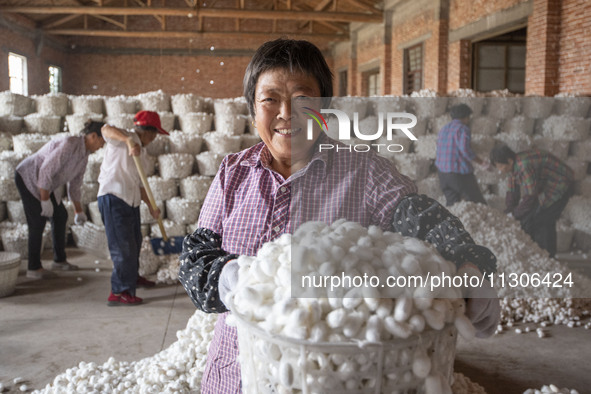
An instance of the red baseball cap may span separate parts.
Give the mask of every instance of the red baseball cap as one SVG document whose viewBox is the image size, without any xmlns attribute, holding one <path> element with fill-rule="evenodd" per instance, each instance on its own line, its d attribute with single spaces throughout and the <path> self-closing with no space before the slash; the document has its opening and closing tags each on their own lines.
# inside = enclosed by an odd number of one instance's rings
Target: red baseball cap
<svg viewBox="0 0 591 394">
<path fill-rule="evenodd" d="M 134 125 L 141 126 L 147 126 L 156 128 L 160 134 L 169 135 L 169 133 L 163 129 L 162 129 L 159 115 L 155 112 L 142 110 L 137 113 L 134 118 Z"/>
</svg>

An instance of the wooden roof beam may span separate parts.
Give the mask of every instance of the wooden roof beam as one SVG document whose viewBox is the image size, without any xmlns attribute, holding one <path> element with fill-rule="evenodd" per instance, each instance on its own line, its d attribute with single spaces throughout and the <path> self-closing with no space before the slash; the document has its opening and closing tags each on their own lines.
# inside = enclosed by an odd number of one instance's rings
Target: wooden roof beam
<svg viewBox="0 0 591 394">
<path fill-rule="evenodd" d="M 72 15 L 68 15 L 59 19 L 51 21 L 46 23 L 41 26 L 42 29 L 50 29 L 59 26 L 72 20 L 80 17 L 82 15 L 74 14 Z"/>
<path fill-rule="evenodd" d="M 43 32 L 52 35 L 71 35 L 101 37 L 145 38 L 164 38 L 195 39 L 199 38 L 214 39 L 218 38 L 227 39 L 252 38 L 256 38 L 269 39 L 269 32 L 200 32 L 178 31 L 140 31 L 100 30 L 78 29 L 48 29 Z M 288 33 L 281 33 L 292 38 L 311 39 L 326 39 L 334 41 L 343 41 L 349 39 L 348 35 L 340 34 L 323 34 L 313 33 L 315 34 L 299 33 L 294 34 Z"/>
<path fill-rule="evenodd" d="M 360 13 L 336 12 L 297 11 L 279 10 L 264 10 L 217 8 L 206 8 L 192 9 L 188 8 L 148 7 L 39 7 L 14 6 L 0 6 L 0 12 L 9 13 L 42 14 L 75 14 L 98 15 L 147 15 L 224 18 L 259 19 L 265 19 L 313 21 L 356 22 L 378 23 L 382 22 L 383 16 L 381 12 L 372 14 Z"/>
</svg>

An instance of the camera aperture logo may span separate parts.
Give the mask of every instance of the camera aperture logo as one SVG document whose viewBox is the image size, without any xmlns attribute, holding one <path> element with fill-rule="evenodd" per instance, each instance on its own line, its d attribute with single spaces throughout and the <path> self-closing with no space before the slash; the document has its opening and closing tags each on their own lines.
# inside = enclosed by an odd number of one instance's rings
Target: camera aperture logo
<svg viewBox="0 0 591 394">
<path fill-rule="evenodd" d="M 368 143 L 354 144 L 348 144 L 344 146 L 333 144 L 319 144 L 319 151 L 327 150 L 365 152 L 371 150 L 373 146 L 378 152 L 383 151 L 387 151 L 393 153 L 402 152 L 404 148 L 399 144 L 376 143 L 382 138 L 384 131 L 384 123 L 386 123 L 386 140 L 391 142 L 395 131 L 399 130 L 408 138 L 413 141 L 418 141 L 417 137 L 409 130 L 417 124 L 417 119 L 414 114 L 403 112 L 389 112 L 385 114 L 386 122 L 384 122 L 384 113 L 378 113 L 378 128 L 376 132 L 372 134 L 368 134 L 362 133 L 359 129 L 359 116 L 357 112 L 353 112 L 353 133 L 356 138 L 363 141 L 368 141 Z M 309 112 L 303 112 L 311 118 L 307 120 L 307 140 L 313 140 L 313 134 L 314 120 L 326 134 L 328 131 L 328 125 L 322 114 L 333 114 L 337 117 L 338 123 L 338 141 L 346 141 L 352 139 L 351 130 L 351 122 L 349 116 L 343 111 L 335 109 L 321 109 L 319 112 L 309 107 L 302 107 Z M 405 120 L 410 120 L 410 122 L 400 123 Z"/>
</svg>

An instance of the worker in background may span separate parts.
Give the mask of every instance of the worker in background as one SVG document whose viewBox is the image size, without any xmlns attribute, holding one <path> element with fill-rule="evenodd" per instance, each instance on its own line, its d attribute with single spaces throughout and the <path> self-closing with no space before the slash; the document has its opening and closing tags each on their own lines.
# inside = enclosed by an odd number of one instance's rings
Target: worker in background
<svg viewBox="0 0 591 394">
<path fill-rule="evenodd" d="M 75 224 L 82 225 L 87 219 L 80 201 L 82 184 L 89 154 L 103 147 L 105 142 L 101 133 L 102 122 L 88 121 L 85 125 L 79 136 L 70 136 L 49 141 L 38 151 L 24 160 L 16 167 L 15 180 L 24 208 L 28 227 L 28 266 L 26 277 L 36 279 L 44 279 L 57 276 L 53 272 L 42 268 L 41 252 L 43 233 L 47 220 L 51 222 L 54 259 L 51 265 L 51 270 L 78 270 L 77 266 L 67 262 L 65 249 L 66 243 L 66 229 L 68 214 L 62 200 L 62 186 L 67 185 L 68 198 L 73 202 L 75 211 Z"/>
<path fill-rule="evenodd" d="M 437 142 L 436 160 L 435 164 L 438 170 L 440 186 L 446 198 L 446 205 L 450 206 L 461 200 L 465 200 L 485 204 L 487 204 L 479 188 L 474 172 L 472 161 L 484 167 L 488 167 L 488 163 L 476 156 L 471 147 L 471 131 L 469 125 L 472 112 L 471 108 L 464 103 L 451 107 L 450 112 L 452 120 L 439 131 Z"/>
<path fill-rule="evenodd" d="M 159 115 L 151 111 L 139 111 L 134 118 L 135 129 L 126 131 L 107 124 L 103 126 L 102 131 L 106 144 L 104 157 L 99 176 L 98 206 L 105 227 L 110 255 L 114 266 L 111 277 L 111 291 L 108 298 L 108 306 L 131 306 L 141 304 L 143 300 L 135 295 L 137 287 L 152 287 L 156 284 L 139 275 L 139 258 L 142 241 L 140 225 L 140 204 L 142 200 L 146 202 L 152 216 L 157 219 L 160 215 L 160 209 L 153 210 L 150 203 L 132 156 L 139 156 L 143 166 L 147 165 L 145 148 L 160 134 L 169 135 L 161 126 Z"/>
<path fill-rule="evenodd" d="M 511 214 L 515 219 L 519 220 L 524 231 L 542 248 L 549 252 L 550 257 L 555 257 L 557 246 L 556 223 L 574 192 L 573 171 L 562 161 L 546 151 L 533 149 L 516 153 L 505 145 L 496 145 L 490 153 L 490 162 L 502 173 L 509 174 L 506 198 L 506 208 L 505 213 Z M 523 197 L 519 194 L 523 189 Z"/>
</svg>

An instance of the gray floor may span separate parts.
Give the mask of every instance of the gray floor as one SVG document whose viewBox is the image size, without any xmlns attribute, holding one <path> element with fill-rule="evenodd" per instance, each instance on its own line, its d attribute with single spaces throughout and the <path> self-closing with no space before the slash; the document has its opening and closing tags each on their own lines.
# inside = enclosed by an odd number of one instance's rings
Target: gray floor
<svg viewBox="0 0 591 394">
<path fill-rule="evenodd" d="M 138 290 L 138 296 L 143 297 L 146 304 L 135 307 L 106 307 L 106 300 L 110 287 L 110 262 L 96 258 L 77 249 L 68 249 L 69 260 L 83 269 L 76 272 L 61 272 L 58 278 L 44 281 L 27 279 L 22 270 L 14 295 L 0 299 L 0 382 L 8 384 L 16 377 L 24 377 L 32 390 L 42 388 L 58 374 L 82 361 L 104 363 L 111 355 L 118 360 L 132 361 L 153 355 L 176 341 L 176 331 L 185 328 L 188 318 L 194 313 L 194 307 L 182 288 L 177 285 Z M 486 388 L 489 394 L 521 393 L 528 388 L 537 388 L 550 383 L 563 387 L 575 388 L 581 393 L 591 393 L 591 329 L 561 327 L 549 328 L 549 338 L 540 339 L 533 333 L 519 335 L 512 332 L 507 332 L 489 339 L 459 342 L 455 368 Z M 573 257 L 573 263 L 591 273 L 591 262 Z M 46 263 L 52 255 L 45 253 Z"/>
</svg>

